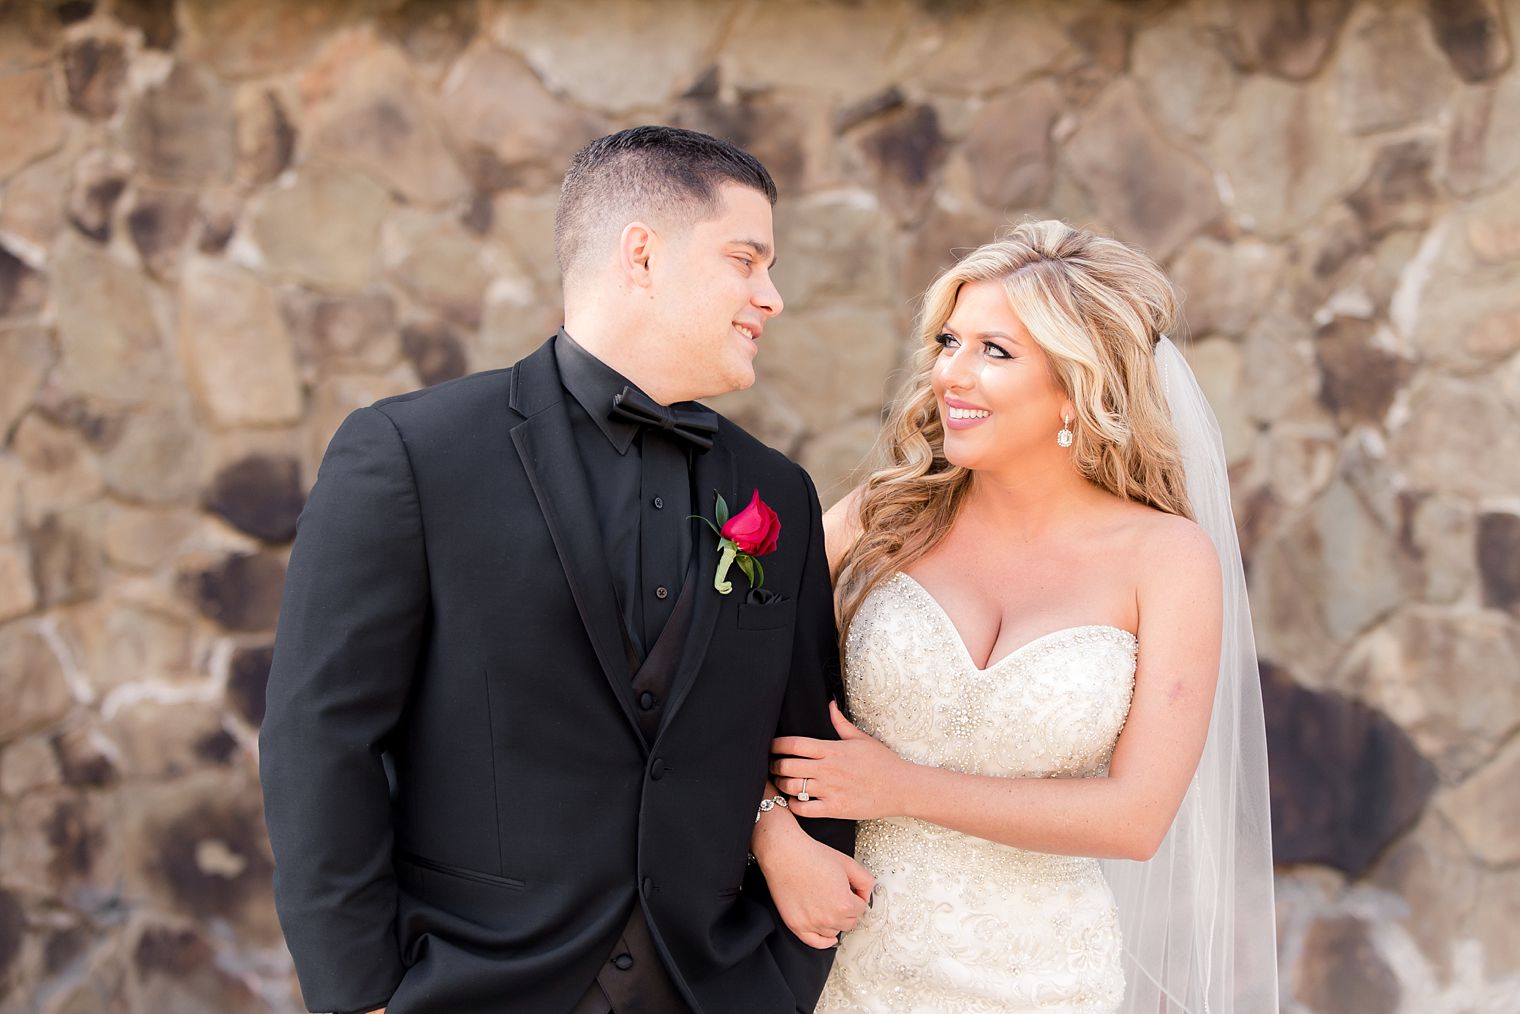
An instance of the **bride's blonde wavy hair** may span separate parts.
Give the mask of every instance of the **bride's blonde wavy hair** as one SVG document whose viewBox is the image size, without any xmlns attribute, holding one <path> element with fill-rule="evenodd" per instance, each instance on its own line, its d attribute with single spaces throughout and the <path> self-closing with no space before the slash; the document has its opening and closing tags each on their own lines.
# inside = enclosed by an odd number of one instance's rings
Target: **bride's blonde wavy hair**
<svg viewBox="0 0 1520 1014">
<path fill-rule="evenodd" d="M 1182 463 L 1154 359 L 1155 342 L 1172 328 L 1178 310 L 1176 293 L 1157 263 L 1120 242 L 1054 221 L 1024 222 L 999 239 L 976 249 L 934 281 L 924 296 L 916 329 L 916 351 L 911 375 L 883 427 L 889 465 L 870 474 L 855 507 L 859 536 L 842 558 L 836 581 L 836 611 L 842 641 L 861 603 L 877 584 L 929 552 L 947 533 L 970 488 L 971 470 L 948 463 L 943 452 L 944 432 L 930 378 L 941 351 L 937 339 L 954 308 L 960 288 L 968 282 L 1001 280 L 1012 309 L 1050 360 L 1054 376 L 1075 407 L 1071 453 L 1074 466 L 1087 480 L 1116 496 L 1191 519 Z"/>
</svg>

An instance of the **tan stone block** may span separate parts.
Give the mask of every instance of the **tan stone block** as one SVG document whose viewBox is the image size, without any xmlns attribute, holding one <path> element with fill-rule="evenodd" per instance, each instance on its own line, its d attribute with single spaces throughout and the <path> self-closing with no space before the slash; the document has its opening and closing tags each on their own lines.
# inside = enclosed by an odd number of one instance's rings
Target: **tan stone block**
<svg viewBox="0 0 1520 1014">
<path fill-rule="evenodd" d="M 1108 90 L 1083 116 L 1081 125 L 1065 146 L 1065 156 L 1074 176 L 1091 192 L 1104 217 L 1113 224 L 1118 238 L 1141 245 L 1154 259 L 1165 260 L 1188 237 L 1219 216 L 1221 209 L 1211 174 L 1204 164 L 1168 143 L 1149 121 L 1140 96 L 1132 85 L 1120 84 Z"/>
<path fill-rule="evenodd" d="M 44 68 L 0 74 L 0 180 L 59 147 L 65 138 L 64 122 L 54 91 L 51 70 Z"/>
<path fill-rule="evenodd" d="M 559 302 L 540 298 L 529 279 L 521 276 L 514 277 L 498 269 L 496 278 L 486 294 L 478 340 L 477 369 L 490 369 L 510 366 L 530 353 L 555 333 L 565 317 Z"/>
<path fill-rule="evenodd" d="M 377 275 L 380 229 L 390 202 L 383 188 L 362 174 L 320 162 L 304 164 L 293 180 L 263 192 L 252 213 L 251 234 L 267 267 L 276 274 L 288 276 L 318 287 L 349 291 L 362 289 Z"/>
<path fill-rule="evenodd" d="M 1166 121 L 1192 137 L 1203 137 L 1229 109 L 1236 89 L 1236 73 L 1217 45 L 1211 26 L 1197 23 L 1194 10 L 1183 6 L 1139 30 L 1133 43 L 1132 71 L 1152 105 Z"/>
<path fill-rule="evenodd" d="M 20 4 L 7 10 L 5 19 L 0 24 L 0 71 L 7 72 L 44 63 L 55 54 L 60 42 L 60 30 L 59 19 L 54 11 L 40 5 Z"/>
<path fill-rule="evenodd" d="M 772 277 L 788 308 L 776 322 L 782 325 L 801 310 L 814 306 L 834 306 L 843 300 L 890 310 L 890 304 L 906 295 L 894 291 L 892 264 L 895 230 L 874 195 L 858 190 L 811 195 L 779 205 L 776 212 L 776 243 L 778 263 Z"/>
<path fill-rule="evenodd" d="M 168 562 L 194 531 L 198 523 L 198 516 L 190 510 L 154 509 L 122 504 L 110 504 L 106 511 L 104 525 L 104 550 L 112 564 L 130 570 L 155 570 Z"/>
<path fill-rule="evenodd" d="M 30 560 L 25 547 L 13 544 L 0 544 L 0 624 L 26 614 L 36 607 L 38 600 L 37 590 L 32 578 Z"/>
<path fill-rule="evenodd" d="M 40 265 L 46 258 L 48 249 L 65 226 L 65 205 L 74 153 L 66 149 L 59 154 L 34 163 L 15 173 L 5 184 L 0 196 L 0 233 L 11 248 L 24 254 L 29 263 Z"/>
<path fill-rule="evenodd" d="M 1457 787 L 1439 797 L 1437 805 L 1454 826 L 1474 856 L 1483 863 L 1493 866 L 1503 866 L 1520 861 L 1520 793 L 1515 790 L 1517 780 L 1520 776 L 1520 740 L 1511 743 L 1490 762 Z"/>
<path fill-rule="evenodd" d="M 184 337 L 200 404 L 209 417 L 224 426 L 279 424 L 298 421 L 302 412 L 302 393 L 295 363 L 293 347 L 273 291 L 252 274 L 218 259 L 198 258 L 187 263 L 180 295 L 180 332 Z"/>
<path fill-rule="evenodd" d="M 1481 875 L 1449 823 L 1432 807 L 1414 829 L 1397 841 L 1372 874 L 1374 883 L 1398 894 L 1409 906 L 1409 915 L 1403 924 L 1435 969 L 1449 975 L 1454 955 L 1471 931 L 1471 918 L 1481 899 Z"/>
<path fill-rule="evenodd" d="M 1520 166 L 1520 75 L 1506 73 L 1490 85 L 1464 90 L 1457 95 L 1449 120 L 1450 125 L 1445 154 L 1445 182 L 1460 196 L 1470 196 L 1487 189 L 1513 175 Z"/>
<path fill-rule="evenodd" d="M 1282 248 L 1246 238 L 1231 243 L 1208 236 L 1199 236 L 1185 245 L 1171 263 L 1168 272 L 1182 299 L 1182 317 L 1185 333 L 1200 337 L 1212 335 L 1243 336 L 1279 289 L 1287 257 Z"/>
<path fill-rule="evenodd" d="M 164 392 L 168 366 L 144 276 L 110 256 L 70 236 L 56 246 L 50 266 L 51 295 L 56 312 L 64 384 L 76 391 L 111 402 L 139 403 L 157 400 Z"/>
<path fill-rule="evenodd" d="M 78 896 L 73 892 L 111 896 L 120 890 L 121 869 L 117 825 L 118 801 L 104 794 L 55 789 L 31 793 L 17 802 L 8 814 L 0 815 L 0 829 L 7 843 L 7 871 L 10 882 L 27 884 L 33 891 L 58 896 Z"/>
<path fill-rule="evenodd" d="M 1484 496 L 1510 496 L 1520 487 L 1520 413 L 1487 378 L 1421 377 L 1411 386 L 1408 409 L 1389 441 L 1389 460 L 1416 490 Z"/>
<path fill-rule="evenodd" d="M 313 385 L 320 374 L 329 370 L 384 370 L 394 365 L 401 355 L 395 298 L 383 290 L 373 290 L 353 295 L 329 295 L 290 286 L 282 295 L 282 311 L 293 338 L 304 381 Z"/>
<path fill-rule="evenodd" d="M 170 703 L 147 698 L 127 703 L 112 713 L 102 727 L 103 732 L 119 751 L 123 775 L 153 781 L 167 781 L 207 768 L 223 767 L 229 764 L 241 749 L 223 727 L 223 715 L 219 705 L 204 701 Z"/>
<path fill-rule="evenodd" d="M 34 524 L 51 512 L 67 509 L 91 502 L 98 496 L 102 488 L 98 462 L 89 444 L 74 430 L 52 423 L 37 413 L 30 413 L 22 419 L 14 434 L 12 448 L 22 468 L 21 493 L 24 516 Z"/>
<path fill-rule="evenodd" d="M 252 185 L 261 185 L 276 179 L 291 163 L 295 151 L 296 129 L 277 90 L 263 86 L 245 85 L 237 91 L 234 98 L 237 162 L 237 176 L 239 180 Z"/>
<path fill-rule="evenodd" d="M 886 397 L 889 376 L 901 363 L 906 347 L 889 307 L 860 309 L 843 304 L 785 315 L 767 325 L 757 366 L 758 385 L 785 394 L 786 402 L 799 413 L 811 433 L 822 433 L 864 413 L 878 413 Z"/>
<path fill-rule="evenodd" d="M 127 112 L 123 128 L 126 147 L 141 172 L 160 181 L 188 184 L 204 184 L 229 180 L 235 159 L 235 128 L 231 96 L 216 74 L 204 66 L 183 61 L 175 63 L 163 80 L 156 82 L 135 97 Z"/>
<path fill-rule="evenodd" d="M 101 504 L 90 503 L 45 514 L 28 528 L 27 533 L 40 600 L 46 606 L 78 601 L 95 595 L 101 584 L 104 561 L 99 541 Z"/>
<path fill-rule="evenodd" d="M 469 181 L 453 158 L 437 120 L 437 113 L 426 99 L 403 56 L 391 47 L 340 47 L 333 66 L 326 69 L 337 85 L 331 99 L 314 106 L 307 114 L 305 128 L 313 154 L 360 169 L 410 201 L 431 204 L 445 204 L 465 197 L 470 191 Z"/>
<path fill-rule="evenodd" d="M 41 326 L 23 325 L 18 327 L 0 330 L 0 363 L 6 364 L 0 374 L 0 441 L 10 432 L 12 426 L 28 408 L 54 361 L 54 354 L 46 332 Z"/>
<path fill-rule="evenodd" d="M 1444 55 L 1435 44 L 1420 8 L 1397 6 L 1382 10 L 1363 7 L 1353 14 L 1338 49 L 1336 70 L 1344 119 L 1349 131 L 1358 134 L 1390 129 L 1434 118 L 1458 84 Z"/>
<path fill-rule="evenodd" d="M 1052 4 L 994 4 L 944 8 L 917 6 L 902 35 L 901 52 L 892 63 L 880 58 L 893 50 L 855 32 L 843 35 L 840 52 L 850 52 L 865 64 L 857 69 L 869 79 L 886 72 L 909 73 L 931 89 L 952 91 L 990 92 L 1047 74 L 1070 70 L 1080 64 L 1082 55 L 1071 36 L 1060 28 Z M 833 6 L 837 17 L 858 23 L 846 5 Z M 817 63 L 837 62 L 812 54 Z M 857 70 L 853 61 L 838 61 L 841 65 Z M 840 67 L 813 73 L 841 73 Z M 765 59 L 761 50 L 755 59 Z M 874 58 L 878 67 L 868 65 Z"/>
<path fill-rule="evenodd" d="M 623 1 L 598 6 L 593 24 L 587 20 L 585 10 L 548 0 L 523 0 L 499 6 L 488 22 L 487 32 L 495 43 L 521 53 L 541 78 L 553 89 L 583 104 L 623 114 L 667 102 L 694 85 L 713 60 L 713 52 L 731 19 L 728 9 L 696 0 L 672 0 L 662 3 L 657 17 L 644 4 Z M 788 22 L 788 15 L 772 7 L 762 21 L 771 26 Z M 768 51 L 763 38 L 744 38 L 743 52 Z M 766 83 L 737 72 L 731 79 L 753 87 Z M 779 57 L 782 51 L 771 49 L 767 54 Z"/>
<path fill-rule="evenodd" d="M 1241 67 L 1254 70 L 1261 69 L 1288 79 L 1303 79 L 1315 76 L 1331 50 L 1351 8 L 1351 0 L 1294 0 L 1290 2 L 1241 2 L 1229 4 L 1227 21 L 1232 57 Z"/>
<path fill-rule="evenodd" d="M 877 445 L 882 426 L 879 417 L 871 415 L 851 420 L 816 432 L 803 447 L 800 460 L 812 478 L 818 491 L 821 503 L 828 505 L 842 498 L 868 475 L 871 469 L 880 465 Z"/>
<path fill-rule="evenodd" d="M 1477 536 L 1475 519 L 1471 503 L 1464 498 L 1438 494 L 1420 499 L 1413 511 L 1409 526 L 1409 539 L 1425 576 L 1425 599 L 1430 602 L 1454 604 L 1477 585 L 1477 562 L 1474 551 Z"/>
<path fill-rule="evenodd" d="M 189 56 L 208 63 L 229 78 L 264 76 L 300 65 L 325 44 L 336 30 L 352 23 L 371 6 L 362 0 L 328 0 L 318 5 L 297 0 L 278 0 L 256 5 L 228 4 L 215 0 L 188 0 L 177 9 L 177 24 L 182 31 L 181 48 Z"/>
<path fill-rule="evenodd" d="M 1310 928 L 1305 941 L 1302 960 L 1297 970 L 1295 995 L 1309 1004 L 1310 1010 L 1350 1014 L 1374 1014 L 1399 1010 L 1402 996 L 1398 977 L 1375 943 L 1373 927 L 1365 920 L 1349 915 L 1324 918 Z"/>
<path fill-rule="evenodd" d="M 1270 237 L 1285 237 L 1306 225 L 1354 184 L 1363 171 L 1364 159 L 1357 147 L 1343 137 L 1335 90 L 1323 81 L 1298 86 L 1261 75 L 1243 79 L 1231 114 L 1220 122 L 1210 143 L 1211 164 L 1226 178 L 1234 214 L 1247 228 Z"/>
<path fill-rule="evenodd" d="M 1421 752 L 1437 765 L 1446 783 L 1461 780 L 1486 761 L 1520 725 L 1520 682 L 1512 677 L 1520 668 L 1520 626 L 1501 613 L 1423 606 L 1404 609 L 1395 619 L 1354 647 L 1338 680 L 1359 697 L 1385 712 L 1407 731 Z"/>
<path fill-rule="evenodd" d="M 704 402 L 766 444 L 790 456 L 794 456 L 804 434 L 805 424 L 802 418 L 787 402 L 784 394 L 763 383 L 758 383 L 747 389 L 731 392 Z"/>
<path fill-rule="evenodd" d="M 195 492 L 200 474 L 202 437 L 194 422 L 183 411 L 151 410 L 128 416 L 121 434 L 102 458 L 102 474 L 108 488 L 123 497 L 145 503 L 162 504 L 188 501 Z"/>
<path fill-rule="evenodd" d="M 73 697 L 67 684 L 61 662 L 38 628 L 33 624 L 21 620 L 0 627 L 0 700 L 6 701 L 6 707 L 0 710 L 0 745 L 23 734 L 41 729 L 63 717 L 73 705 Z"/>
<path fill-rule="evenodd" d="M 368 406 L 381 399 L 416 389 L 421 385 L 407 363 L 383 375 L 349 373 L 329 375 L 312 392 L 307 424 L 308 442 L 303 450 L 302 471 L 304 475 L 315 476 L 328 443 L 343 421 L 353 410 Z M 552 328 L 541 336 L 540 342 L 554 333 Z"/>
<path fill-rule="evenodd" d="M 488 149 L 503 177 L 501 181 L 515 187 L 545 187 L 557 185 L 574 153 L 585 143 L 609 131 L 607 122 L 582 110 L 551 92 L 519 56 L 479 42 L 455 63 L 442 86 L 442 110 L 456 139 Z M 605 49 L 594 50 L 600 56 L 605 56 Z"/>
<path fill-rule="evenodd" d="M 1243 385 L 1243 355 L 1240 345 L 1225 338 L 1213 338 L 1194 343 L 1183 343 L 1185 355 L 1219 422 L 1228 465 L 1232 467 L 1248 461 L 1254 446 L 1255 426 L 1246 413 L 1244 401 L 1240 396 Z"/>
<path fill-rule="evenodd" d="M 440 311 L 451 320 L 471 328 L 479 326 L 485 292 L 490 281 L 481 242 L 451 216 L 440 216 L 414 209 L 401 209 L 388 220 L 382 234 L 382 255 L 390 280 L 415 298 Z"/>
<path fill-rule="evenodd" d="M 1062 110 L 1062 99 L 1059 89 L 1049 80 L 1041 80 L 991 99 L 977 114 L 963 148 L 964 154 L 974 176 L 977 196 L 989 207 L 1007 209 L 1037 205 L 1044 199 L 1051 182 L 1051 131 Z"/>
<path fill-rule="evenodd" d="M 50 788 L 62 784 L 62 774 L 56 754 L 48 738 L 41 734 L 20 739 L 6 747 L 0 754 L 0 795 L 15 799 L 39 788 Z"/>
<path fill-rule="evenodd" d="M 18 537 L 22 530 L 22 467 L 16 455 L 0 455 L 0 542 L 9 541 Z"/>
<path fill-rule="evenodd" d="M 516 276 L 526 274 L 536 286 L 540 296 L 557 307 L 561 302 L 561 280 L 554 245 L 554 220 L 558 197 L 557 189 L 551 193 L 524 194 L 508 191 L 494 197 L 492 204 L 492 245 L 488 261 L 494 281 L 503 278 L 514 283 Z"/>
</svg>

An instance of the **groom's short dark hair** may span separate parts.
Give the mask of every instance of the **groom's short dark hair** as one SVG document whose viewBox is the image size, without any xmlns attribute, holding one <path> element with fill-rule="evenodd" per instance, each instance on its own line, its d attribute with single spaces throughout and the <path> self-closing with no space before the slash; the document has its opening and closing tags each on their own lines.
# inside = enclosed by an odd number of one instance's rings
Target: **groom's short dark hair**
<svg viewBox="0 0 1520 1014">
<path fill-rule="evenodd" d="M 719 213 L 721 185 L 733 183 L 762 192 L 773 206 L 778 198 L 775 183 L 767 170 L 754 156 L 727 142 L 700 132 L 669 126 L 645 125 L 620 131 L 591 141 L 574 156 L 564 178 L 555 218 L 555 248 L 560 271 L 566 279 L 598 229 L 620 229 L 638 217 L 682 214 L 694 222 Z"/>
</svg>

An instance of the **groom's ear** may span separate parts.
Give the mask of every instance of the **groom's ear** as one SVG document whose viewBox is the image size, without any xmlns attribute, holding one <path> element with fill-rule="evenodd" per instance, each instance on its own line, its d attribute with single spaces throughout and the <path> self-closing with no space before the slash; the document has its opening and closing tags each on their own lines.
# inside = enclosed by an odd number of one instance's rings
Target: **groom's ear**
<svg viewBox="0 0 1520 1014">
<path fill-rule="evenodd" d="M 652 283 L 650 261 L 659 237 L 652 227 L 642 222 L 635 221 L 627 225 L 621 233 L 618 252 L 618 262 L 621 273 L 634 286 L 648 288 Z"/>
</svg>

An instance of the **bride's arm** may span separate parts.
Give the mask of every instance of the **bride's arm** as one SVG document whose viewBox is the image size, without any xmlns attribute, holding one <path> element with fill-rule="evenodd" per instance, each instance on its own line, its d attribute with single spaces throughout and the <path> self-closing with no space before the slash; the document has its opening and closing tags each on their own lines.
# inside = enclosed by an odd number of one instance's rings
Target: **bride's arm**
<svg viewBox="0 0 1520 1014">
<path fill-rule="evenodd" d="M 787 738 L 775 741 L 773 753 L 795 755 L 777 760 L 771 769 L 782 792 L 794 793 L 807 776 L 813 801 L 792 803 L 797 815 L 865 819 L 897 815 L 914 817 L 983 838 L 1034 851 L 1111 858 L 1149 859 L 1165 836 L 1195 770 L 1207 733 L 1219 663 L 1221 590 L 1218 561 L 1207 535 L 1193 525 L 1167 525 L 1163 537 L 1153 540 L 1141 562 L 1139 651 L 1134 698 L 1105 778 L 1010 778 L 970 775 L 909 763 L 834 714 L 840 742 Z"/>
</svg>

